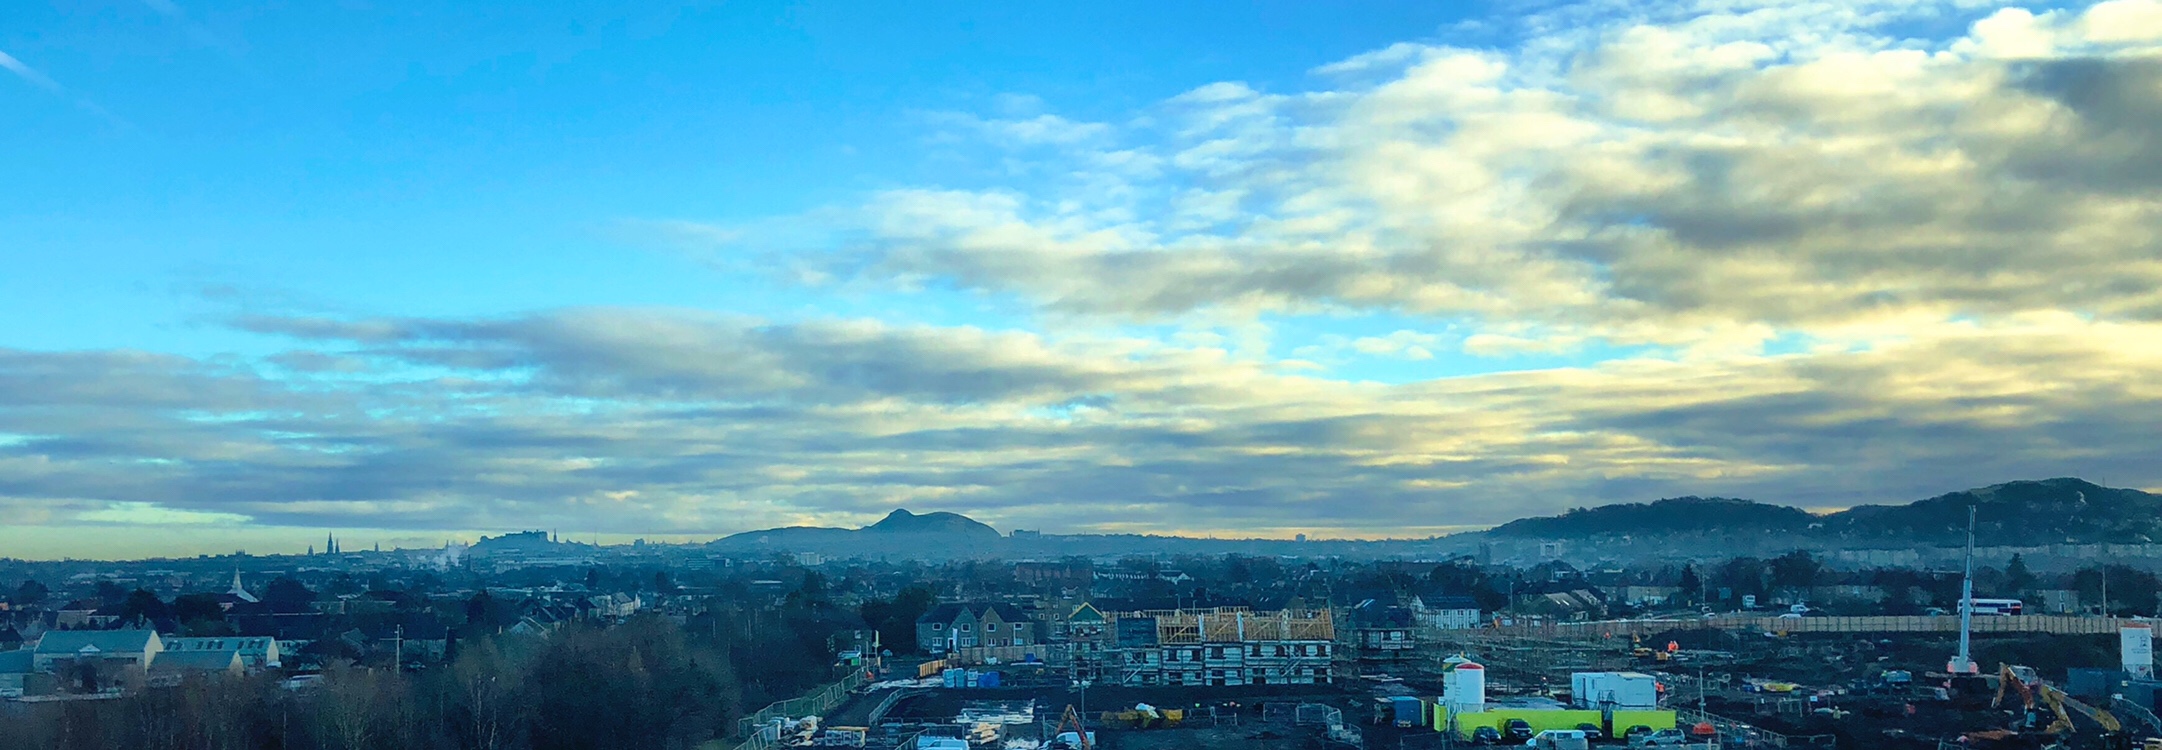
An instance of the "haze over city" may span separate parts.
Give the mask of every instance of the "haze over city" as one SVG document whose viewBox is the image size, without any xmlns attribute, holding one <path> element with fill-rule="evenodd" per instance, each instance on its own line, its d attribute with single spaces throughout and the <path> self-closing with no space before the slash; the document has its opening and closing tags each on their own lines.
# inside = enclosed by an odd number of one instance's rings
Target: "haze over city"
<svg viewBox="0 0 2162 750">
<path fill-rule="evenodd" d="M 960 513 L 1002 529 L 1291 538 L 1425 537 L 1608 503 L 1715 494 L 1820 510 L 1913 500 L 2007 481 L 2077 476 L 2111 488 L 2162 489 L 2162 1 L 2025 4 L 1938 1 L 1327 3 L 884 4 L 517 7 L 439 2 L 238 7 L 161 1 L 11 8 L 0 29 L 0 557 L 39 559 L 299 552 L 334 530 L 349 546 L 420 547 L 532 528 L 583 541 L 692 540 L 787 525 L 866 526 L 897 508 Z"/>
</svg>

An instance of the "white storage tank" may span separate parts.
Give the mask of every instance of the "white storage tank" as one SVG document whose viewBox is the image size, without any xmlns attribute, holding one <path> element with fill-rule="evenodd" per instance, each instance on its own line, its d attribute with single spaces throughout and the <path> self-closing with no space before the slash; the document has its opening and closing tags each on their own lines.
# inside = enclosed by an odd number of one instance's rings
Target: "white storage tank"
<svg viewBox="0 0 2162 750">
<path fill-rule="evenodd" d="M 1485 693 L 1484 666 L 1458 656 L 1451 659 L 1445 664 L 1443 704 L 1450 715 L 1466 712 L 1477 712 L 1485 709 Z"/>
<path fill-rule="evenodd" d="M 2136 624 L 2122 627 L 2120 631 L 2122 660 L 2122 670 L 2135 679 L 2153 679 L 2155 672 L 2153 653 L 2154 630 L 2146 624 Z"/>
</svg>

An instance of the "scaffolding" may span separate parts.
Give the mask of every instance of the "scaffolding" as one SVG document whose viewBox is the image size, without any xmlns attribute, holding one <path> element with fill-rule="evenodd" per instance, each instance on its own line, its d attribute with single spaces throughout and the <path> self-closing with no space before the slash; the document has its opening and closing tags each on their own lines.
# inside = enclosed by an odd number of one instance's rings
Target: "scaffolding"
<svg viewBox="0 0 2162 750">
<path fill-rule="evenodd" d="M 1206 643 L 1232 643 L 1258 641 L 1333 641 L 1335 637 L 1333 617 L 1328 610 L 1287 610 L 1272 612 L 1255 612 L 1242 608 L 1217 608 L 1205 610 L 1184 610 L 1136 613 L 1141 616 L 1153 616 L 1157 623 L 1159 643 L 1170 645 L 1192 645 Z"/>
<path fill-rule="evenodd" d="M 1114 615 L 1119 622 L 1141 621 L 1139 633 L 1121 632 L 1119 644 L 1088 651 L 1087 663 L 1077 663 L 1075 672 L 1114 678 L 1123 685 L 1197 685 L 1306 684 L 1327 683 L 1333 679 L 1334 621 L 1329 610 L 1295 610 L 1256 612 L 1244 607 L 1139 611 Z"/>
</svg>

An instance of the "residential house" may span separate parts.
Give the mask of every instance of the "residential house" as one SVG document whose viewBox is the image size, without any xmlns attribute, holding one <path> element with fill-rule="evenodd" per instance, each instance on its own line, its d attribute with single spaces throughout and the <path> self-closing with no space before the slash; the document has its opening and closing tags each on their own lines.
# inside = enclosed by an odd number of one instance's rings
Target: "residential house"
<svg viewBox="0 0 2162 750">
<path fill-rule="evenodd" d="M 640 595 L 620 593 L 594 596 L 588 599 L 592 606 L 593 616 L 606 619 L 617 620 L 628 618 L 644 607 L 644 601 Z"/>
<path fill-rule="evenodd" d="M 1540 615 L 1573 621 L 1599 619 L 1606 616 L 1607 608 L 1605 601 L 1594 588 L 1566 588 L 1562 590 L 1552 590 L 1542 593 L 1521 593 L 1516 596 L 1515 610 L 1527 614 Z"/>
<path fill-rule="evenodd" d="M 1609 591 L 1623 603 L 1633 607 L 1660 606 L 1677 597 L 1681 592 L 1680 588 L 1675 586 L 1642 585 L 1633 584 L 1612 587 Z"/>
<path fill-rule="evenodd" d="M 1040 642 L 1036 632 L 1036 622 L 1021 610 L 1011 604 L 996 603 L 984 606 L 979 618 L 982 630 L 980 645 L 991 647 L 1026 646 L 1035 645 Z"/>
<path fill-rule="evenodd" d="M 0 625 L 0 652 L 14 651 L 23 648 L 26 642 L 20 631 L 11 625 Z"/>
<path fill-rule="evenodd" d="M 961 604 L 940 604 L 918 619 L 916 626 L 919 647 L 927 653 L 937 653 L 982 645 L 979 640 L 980 634 L 977 630 L 977 614 L 969 606 Z"/>
<path fill-rule="evenodd" d="M 1351 643 L 1356 649 L 1358 659 L 1362 661 L 1395 661 L 1409 658 L 1413 655 L 1416 643 L 1413 632 L 1416 621 L 1410 608 L 1388 605 L 1376 600 L 1365 600 L 1350 610 L 1348 616 L 1352 626 Z"/>
<path fill-rule="evenodd" d="M 62 629 L 107 628 L 119 619 L 119 613 L 95 599 L 83 599 L 69 602 L 57 610 L 55 626 Z"/>
<path fill-rule="evenodd" d="M 1017 607 L 1006 603 L 983 604 L 944 604 L 933 608 L 918 620 L 916 625 L 919 647 L 931 652 L 961 648 L 1016 646 L 1033 645 L 1042 642 L 1036 631 L 1036 623 Z"/>
<path fill-rule="evenodd" d="M 1482 612 L 1476 600 L 1468 596 L 1444 594 L 1437 590 L 1425 592 L 1412 596 L 1408 604 L 1418 625 L 1422 627 L 1440 629 L 1466 629 L 1479 627 L 1483 623 Z"/>
</svg>

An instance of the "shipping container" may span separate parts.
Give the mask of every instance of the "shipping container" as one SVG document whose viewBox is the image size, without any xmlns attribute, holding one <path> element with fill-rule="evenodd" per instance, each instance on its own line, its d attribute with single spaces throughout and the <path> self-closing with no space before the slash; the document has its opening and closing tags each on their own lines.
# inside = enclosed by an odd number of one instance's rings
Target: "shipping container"
<svg viewBox="0 0 2162 750">
<path fill-rule="evenodd" d="M 1630 672 L 1580 672 L 1572 674 L 1572 699 L 1574 707 L 1581 709 L 1652 709 L 1658 706 L 1658 683 L 1652 675 Z"/>
<path fill-rule="evenodd" d="M 2100 668 L 2070 668 L 2068 675 L 2066 692 L 2072 696 L 2091 701 L 2099 699 L 2105 700 L 2120 690 L 2119 684 L 2126 678 L 2120 670 Z"/>
</svg>

